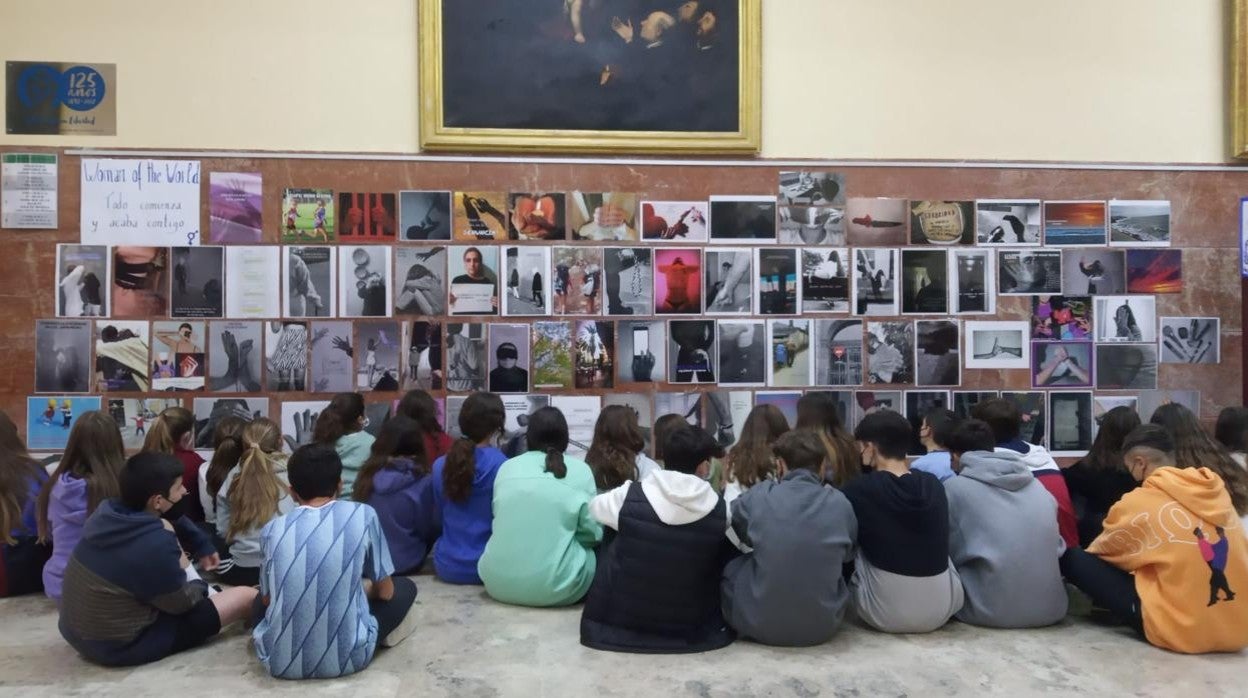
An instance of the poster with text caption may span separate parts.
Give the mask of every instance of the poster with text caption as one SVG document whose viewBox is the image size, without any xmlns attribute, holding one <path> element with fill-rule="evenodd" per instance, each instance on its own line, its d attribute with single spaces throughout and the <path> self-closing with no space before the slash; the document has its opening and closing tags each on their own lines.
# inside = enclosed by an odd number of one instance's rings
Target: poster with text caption
<svg viewBox="0 0 1248 698">
<path fill-rule="evenodd" d="M 191 160 L 117 159 L 83 158 L 81 165 L 80 241 L 84 244 L 119 245 L 182 246 L 200 244 L 200 162 Z"/>
</svg>

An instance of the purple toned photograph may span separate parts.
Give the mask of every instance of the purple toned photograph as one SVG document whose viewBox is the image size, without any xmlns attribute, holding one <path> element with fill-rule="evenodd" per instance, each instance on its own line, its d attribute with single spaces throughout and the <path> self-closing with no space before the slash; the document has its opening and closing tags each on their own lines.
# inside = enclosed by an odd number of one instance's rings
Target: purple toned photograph
<svg viewBox="0 0 1248 698">
<path fill-rule="evenodd" d="M 254 244 L 262 241 L 262 176 L 258 173 L 211 172 L 210 177 L 210 222 L 208 242 L 212 244 Z"/>
</svg>

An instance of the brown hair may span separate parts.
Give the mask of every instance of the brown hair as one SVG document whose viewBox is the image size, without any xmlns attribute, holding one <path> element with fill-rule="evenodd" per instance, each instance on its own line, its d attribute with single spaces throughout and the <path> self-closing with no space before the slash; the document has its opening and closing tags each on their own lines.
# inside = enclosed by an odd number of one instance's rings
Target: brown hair
<svg viewBox="0 0 1248 698">
<path fill-rule="evenodd" d="M 595 425 L 592 442 L 584 460 L 592 469 L 597 489 L 603 491 L 615 488 L 629 481 L 638 479 L 636 456 L 644 450 L 645 443 L 633 408 L 623 405 L 609 405 L 601 411 Z"/>
<path fill-rule="evenodd" d="M 23 508 L 27 505 L 32 481 L 38 482 L 42 472 L 38 464 L 29 457 L 27 450 L 19 435 L 15 424 L 6 413 L 0 411 L 0 542 L 13 545 L 16 541 L 12 536 L 12 530 L 20 526 Z"/>
<path fill-rule="evenodd" d="M 828 459 L 826 467 L 830 470 L 830 477 L 825 476 L 838 490 L 860 473 L 860 455 L 857 450 L 854 438 L 845 427 L 833 392 L 827 391 L 811 391 L 799 398 L 797 406 L 798 412 L 796 428 L 814 431 L 823 443 Z"/>
<path fill-rule="evenodd" d="M 246 449 L 239 462 L 239 471 L 231 484 L 228 495 L 230 510 L 229 525 L 225 535 L 226 541 L 233 541 L 238 535 L 261 527 L 277 514 L 279 503 L 287 489 L 286 485 L 276 476 L 276 468 L 284 457 L 280 454 L 283 442 L 280 427 L 268 418 L 256 418 L 245 427 L 241 438 Z"/>
<path fill-rule="evenodd" d="M 776 468 L 772 454 L 772 447 L 776 440 L 789 431 L 787 420 L 779 408 L 770 404 L 764 404 L 753 407 L 745 420 L 739 441 L 728 451 L 727 462 L 733 479 L 744 489 L 756 484 L 775 472 Z"/>
<path fill-rule="evenodd" d="M 812 430 L 795 430 L 786 433 L 776 439 L 771 448 L 773 454 L 778 458 L 784 461 L 786 469 L 790 471 L 804 469 L 814 472 L 822 479 L 827 456 L 819 437 Z"/>
<path fill-rule="evenodd" d="M 684 417 L 678 414 L 671 413 L 659 417 L 654 424 L 652 436 L 655 460 L 662 464 L 664 460 L 663 445 L 672 433 L 688 424 Z"/>
<path fill-rule="evenodd" d="M 505 423 L 505 409 L 501 399 L 493 393 L 479 392 L 468 396 L 459 413 L 458 422 L 462 436 L 454 442 L 444 460 L 443 486 L 446 497 L 453 502 L 466 502 L 470 496 L 475 475 L 475 447 L 502 430 Z"/>
<path fill-rule="evenodd" d="M 1150 423 L 1164 427 L 1171 435 L 1175 443 L 1175 462 L 1180 467 L 1206 467 L 1218 474 L 1223 481 L 1236 512 L 1241 516 L 1248 515 L 1248 472 L 1234 461 L 1228 450 L 1209 435 L 1191 410 L 1179 403 L 1166 403 L 1157 408 L 1150 419 Z"/>
<path fill-rule="evenodd" d="M 424 433 L 431 436 L 445 432 L 437 417 L 437 404 L 427 392 L 417 389 L 407 391 L 400 401 L 395 414 L 405 416 L 416 421 Z"/>
<path fill-rule="evenodd" d="M 195 423 L 193 414 L 188 410 L 179 406 L 171 406 L 162 411 L 149 427 L 141 450 L 146 451 L 173 455 L 182 438 L 193 430 Z"/>
<path fill-rule="evenodd" d="M 230 470 L 237 464 L 243 453 L 242 433 L 248 422 L 240 417 L 229 415 L 219 420 L 214 429 L 213 438 L 214 451 L 205 474 L 206 490 L 210 497 L 215 500 Z"/>
<path fill-rule="evenodd" d="M 336 393 L 327 407 L 323 409 L 316 420 L 313 437 L 313 442 L 332 446 L 343 436 L 359 430 L 359 419 L 364 415 L 365 407 L 363 397 L 358 393 Z"/>
<path fill-rule="evenodd" d="M 403 415 L 398 415 L 385 422 L 371 448 L 370 455 L 357 474 L 353 488 L 352 497 L 355 501 L 367 503 L 373 492 L 373 480 L 377 473 L 384 468 L 405 469 L 407 464 L 397 462 L 402 459 L 409 461 L 412 474 L 419 479 L 427 473 L 427 457 L 424 444 L 424 433 L 418 421 Z"/>
<path fill-rule="evenodd" d="M 93 513 L 100 502 L 120 495 L 119 475 L 125 462 L 123 441 L 117 424 L 112 417 L 101 411 L 88 411 L 76 419 L 70 432 L 65 450 L 56 468 L 40 493 L 38 503 L 38 524 L 40 541 L 49 541 L 51 533 L 48 516 L 48 510 L 52 489 L 64 473 L 86 481 L 88 497 L 87 514 Z"/>
</svg>

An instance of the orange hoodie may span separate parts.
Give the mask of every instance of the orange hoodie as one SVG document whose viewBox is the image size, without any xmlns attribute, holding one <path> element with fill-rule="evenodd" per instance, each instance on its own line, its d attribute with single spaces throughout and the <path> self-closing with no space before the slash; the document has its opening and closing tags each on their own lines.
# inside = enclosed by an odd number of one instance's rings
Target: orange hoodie
<svg viewBox="0 0 1248 698">
<path fill-rule="evenodd" d="M 1148 477 L 1140 488 L 1128 493 L 1109 510 L 1102 533 L 1087 550 L 1134 575 L 1136 589 L 1141 599 L 1144 631 L 1150 644 L 1182 653 L 1233 652 L 1248 646 L 1248 594 L 1248 559 L 1248 542 L 1220 477 L 1209 469 L 1163 467 Z"/>
</svg>

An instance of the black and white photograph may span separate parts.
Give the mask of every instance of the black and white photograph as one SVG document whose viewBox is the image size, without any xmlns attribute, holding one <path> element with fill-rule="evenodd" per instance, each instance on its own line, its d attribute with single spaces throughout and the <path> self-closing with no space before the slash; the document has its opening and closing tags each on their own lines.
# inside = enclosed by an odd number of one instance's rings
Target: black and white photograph
<svg viewBox="0 0 1248 698">
<path fill-rule="evenodd" d="M 388 317 L 392 316 L 391 295 L 391 247 L 374 245 L 342 245 L 339 250 L 339 287 L 340 291 L 339 312 L 341 317 Z"/>
<path fill-rule="evenodd" d="M 1013 403 L 1019 410 L 1021 417 L 1020 439 L 1028 443 L 1034 445 L 1044 446 L 1047 439 L 1047 393 L 1040 391 L 1003 391 L 999 397 Z"/>
<path fill-rule="evenodd" d="M 248 245 L 233 245 L 225 247 L 226 279 L 225 317 L 232 319 L 267 319 L 281 316 L 281 306 L 282 292 L 280 271 L 282 267 L 281 248 L 274 246 Z"/>
<path fill-rule="evenodd" d="M 509 196 L 509 215 L 508 238 L 512 240 L 565 240 L 567 236 L 565 194 L 561 192 L 511 192 Z"/>
<path fill-rule="evenodd" d="M 90 378 L 90 364 L 92 336 L 90 320 L 61 320 L 36 320 L 35 327 L 36 346 L 35 357 L 35 393 L 91 393 Z M 145 348 L 141 357 L 136 354 L 133 358 L 136 363 L 146 366 L 147 358 Z"/>
<path fill-rule="evenodd" d="M 575 335 L 573 347 L 574 387 L 578 389 L 609 389 L 614 387 L 616 347 L 615 340 L 615 323 L 608 321 L 580 320 L 575 322 Z"/>
<path fill-rule="evenodd" d="M 149 324 L 145 321 L 100 320 L 95 322 L 95 392 L 146 392 L 150 389 L 149 348 Z M 59 361 L 54 348 L 50 357 L 41 349 L 36 352 L 43 358 L 49 358 L 54 362 Z M 82 360 L 87 361 L 87 355 L 82 353 Z M 37 326 L 36 344 L 39 345 Z M 40 364 L 37 358 L 37 375 Z M 55 340 L 50 346 L 56 347 Z"/>
<path fill-rule="evenodd" d="M 532 394 L 501 394 L 505 415 L 503 431 L 499 439 L 502 449 L 506 452 L 511 452 L 510 448 L 520 448 L 522 444 L 526 444 L 527 430 L 529 423 L 529 417 L 540 408 L 550 406 L 550 395 Z"/>
<path fill-rule="evenodd" d="M 1144 342 L 1153 343 L 1157 341 L 1157 319 L 1155 298 L 1151 296 L 1099 296 L 1094 298 L 1095 336 L 1097 342 L 1102 343 L 1125 342 Z"/>
<path fill-rule="evenodd" d="M 170 318 L 219 318 L 224 316 L 224 248 L 216 246 L 171 247 L 171 261 L 172 265 L 170 301 Z"/>
<path fill-rule="evenodd" d="M 1197 364 L 1220 364 L 1220 319 L 1215 317 L 1161 317 L 1160 363 Z"/>
<path fill-rule="evenodd" d="M 1138 401 L 1135 407 L 1142 421 L 1148 423 L 1158 408 L 1166 404 L 1178 404 L 1186 407 L 1199 417 L 1201 410 L 1201 396 L 1200 391 L 1192 390 L 1159 390 L 1143 390 L 1138 393 Z"/>
<path fill-rule="evenodd" d="M 463 437 L 463 433 L 459 426 L 459 415 L 468 396 L 447 396 L 445 399 L 445 430 L 454 440 Z"/>
<path fill-rule="evenodd" d="M 1028 321 L 973 321 L 969 320 L 964 322 L 965 346 L 964 366 L 968 369 L 1024 369 L 1030 367 L 1030 348 L 1029 335 L 1030 327 Z"/>
<path fill-rule="evenodd" d="M 447 313 L 447 248 L 443 246 L 399 246 L 394 248 L 395 266 L 394 301 L 394 313 L 399 315 L 439 316 Z"/>
<path fill-rule="evenodd" d="M 771 359 L 767 362 L 768 370 L 768 385 L 774 387 L 804 387 L 812 384 L 814 362 L 811 349 L 812 319 L 773 319 L 767 321 L 768 346 Z"/>
<path fill-rule="evenodd" d="M 608 315 L 651 315 L 653 308 L 653 255 L 649 248 L 609 247 L 603 249 L 604 286 L 606 294 L 605 310 Z"/>
<path fill-rule="evenodd" d="M 1158 352 L 1156 344 L 1098 344 L 1094 347 L 1096 352 L 1095 369 L 1095 384 L 1097 390 L 1157 390 L 1158 366 Z"/>
<path fill-rule="evenodd" d="M 719 368 L 718 381 L 719 385 L 744 386 L 762 386 L 766 384 L 767 366 L 769 355 L 765 322 L 760 320 L 746 319 L 720 320 L 717 326 L 719 345 Z"/>
<path fill-rule="evenodd" d="M 205 388 L 206 360 L 206 341 L 204 321 L 181 321 L 176 320 L 152 322 L 152 346 L 151 367 L 152 391 L 199 391 Z"/>
<path fill-rule="evenodd" d="M 777 240 L 782 244 L 844 246 L 848 243 L 845 227 L 845 208 L 838 206 L 781 206 L 778 210 Z"/>
<path fill-rule="evenodd" d="M 1100 295 L 1122 294 L 1127 292 L 1126 270 L 1124 251 L 1099 248 L 1062 249 L 1063 290 L 1066 294 L 1091 296 Z"/>
<path fill-rule="evenodd" d="M 907 199 L 883 198 L 849 198 L 845 209 L 847 244 L 854 246 L 889 247 L 906 245 L 908 240 L 910 212 Z"/>
<path fill-rule="evenodd" d="M 1054 391 L 1049 393 L 1048 419 L 1049 447 L 1050 454 L 1055 456 L 1076 457 L 1085 455 L 1091 447 L 1093 440 L 1093 422 L 1092 393 L 1087 391 Z"/>
<path fill-rule="evenodd" d="M 947 281 L 948 261 L 947 251 L 942 249 L 902 249 L 901 254 L 902 273 L 901 280 L 901 314 L 948 315 L 948 285 Z"/>
<path fill-rule="evenodd" d="M 668 327 L 669 343 L 668 347 L 669 367 L 668 382 L 673 383 L 684 383 L 711 384 L 716 382 L 715 364 L 716 352 L 716 329 L 714 320 L 671 320 Z"/>
<path fill-rule="evenodd" d="M 991 314 L 996 312 L 996 291 L 995 256 L 991 250 L 971 249 L 956 249 L 951 252 L 949 261 L 951 313 L 958 315 Z"/>
<path fill-rule="evenodd" d="M 1167 200 L 1112 200 L 1107 203 L 1110 229 L 1108 243 L 1112 246 L 1143 247 L 1162 247 L 1169 246 L 1171 242 L 1171 202 Z"/>
<path fill-rule="evenodd" d="M 748 390 L 718 390 L 705 392 L 705 428 L 722 448 L 728 449 L 736 442 L 748 415 L 753 406 L 753 393 Z M 643 434 L 652 430 L 643 428 Z"/>
<path fill-rule="evenodd" d="M 911 425 L 912 439 L 907 451 L 907 455 L 914 456 L 926 455 L 927 451 L 919 437 L 923 424 L 924 418 L 933 411 L 939 409 L 950 409 L 951 402 L 950 391 L 944 390 L 909 390 L 904 392 L 904 410 L 903 414 Z"/>
<path fill-rule="evenodd" d="M 447 323 L 446 328 L 447 334 L 444 352 L 447 390 L 453 392 L 478 392 L 486 389 L 487 363 L 486 329 L 484 323 Z M 450 414 L 448 401 L 448 422 Z"/>
<path fill-rule="evenodd" d="M 852 299 L 854 304 L 853 311 L 855 315 L 871 315 L 892 316 L 898 314 L 898 251 L 894 249 L 875 248 L 853 250 L 855 263 L 852 280 Z"/>
<path fill-rule="evenodd" d="M 107 245 L 58 244 L 56 265 L 57 275 L 57 316 L 66 318 L 87 317 L 107 317 L 109 313 L 107 285 L 110 275 L 111 255 Z"/>
<path fill-rule="evenodd" d="M 1039 388 L 1068 387 L 1093 387 L 1093 346 L 1091 342 L 1078 342 L 1072 341 L 1054 342 L 1038 341 L 1032 343 L 1032 387 Z"/>
<path fill-rule="evenodd" d="M 325 246 L 287 246 L 283 248 L 282 281 L 284 305 L 284 316 L 295 318 L 323 318 L 334 317 L 335 301 L 337 293 L 336 280 L 336 248 Z"/>
<path fill-rule="evenodd" d="M 849 313 L 850 279 L 851 265 L 849 249 L 844 248 L 803 248 L 801 252 L 801 313 Z"/>
<path fill-rule="evenodd" d="M 399 241 L 446 241 L 451 239 L 451 191 L 426 191 L 407 190 L 399 192 Z"/>
<path fill-rule="evenodd" d="M 709 209 L 707 201 L 641 201 L 642 239 L 648 241 L 678 243 L 708 243 L 708 227 Z"/>
<path fill-rule="evenodd" d="M 974 201 L 963 201 L 922 200 L 910 202 L 910 244 L 969 245 L 974 243 Z"/>
<path fill-rule="evenodd" d="M 1062 250 L 998 250 L 997 262 L 998 284 L 998 293 L 1003 295 L 1062 294 Z"/>
<path fill-rule="evenodd" d="M 230 320 L 210 322 L 208 326 L 208 391 L 225 393 L 244 392 L 253 393 L 262 391 L 263 330 L 261 321 L 247 321 Z"/>
<path fill-rule="evenodd" d="M 917 320 L 915 329 L 916 347 L 916 382 L 918 386 L 959 386 L 961 381 L 960 366 L 961 355 L 960 344 L 960 329 L 957 321 L 945 320 Z"/>
<path fill-rule="evenodd" d="M 657 419 L 669 414 L 675 414 L 683 417 L 690 426 L 703 426 L 704 422 L 702 413 L 704 392 L 669 392 L 654 392 L 654 411 Z"/>
<path fill-rule="evenodd" d="M 844 174 L 837 172 L 797 170 L 799 171 L 780 171 L 778 181 L 778 198 L 782 203 L 792 205 L 845 205 L 845 189 Z"/>
<path fill-rule="evenodd" d="M 525 324 L 490 324 L 489 329 L 489 352 L 490 367 L 487 383 L 489 392 L 500 393 L 527 393 L 529 389 L 529 367 L 530 349 L 529 326 Z"/>
<path fill-rule="evenodd" d="M 428 391 L 443 389 L 442 338 L 442 328 L 440 323 L 416 320 L 404 325 L 404 362 L 406 366 L 403 383 L 404 390 L 419 389 Z"/>
<path fill-rule="evenodd" d="M 666 322 L 659 320 L 631 320 L 617 322 L 616 385 L 636 383 L 663 383 L 667 374 L 666 365 Z"/>
<path fill-rule="evenodd" d="M 618 192 L 592 192 L 572 191 L 568 197 L 568 211 L 569 239 L 580 241 L 636 241 L 640 239 L 636 223 L 638 200 L 636 193 Z"/>
<path fill-rule="evenodd" d="M 653 402 L 649 393 L 632 393 L 612 392 L 602 396 L 602 405 L 604 409 L 609 406 L 618 405 L 629 407 L 637 417 L 637 421 L 645 443 L 644 453 L 653 453 L 653 431 L 652 426 L 655 420 Z"/>
<path fill-rule="evenodd" d="M 913 385 L 915 381 L 915 338 L 913 321 L 891 321 L 889 322 L 869 322 L 867 326 L 866 341 L 867 384 Z"/>
<path fill-rule="evenodd" d="M 551 260 L 551 249 L 546 246 L 523 245 L 503 247 L 503 276 L 506 280 L 503 307 L 503 316 L 545 316 L 550 314 Z"/>
<path fill-rule="evenodd" d="M 853 393 L 853 409 L 848 425 L 851 432 L 866 416 L 883 411 L 891 411 L 904 416 L 904 400 L 902 391 L 882 391 L 858 390 Z"/>
<path fill-rule="evenodd" d="M 195 436 L 194 445 L 195 449 L 210 450 L 214 448 L 213 436 L 219 422 L 226 417 L 236 417 L 248 423 L 260 417 L 269 418 L 269 397 L 195 397 L 192 403 L 192 410 L 195 420 Z M 180 400 L 141 399 L 137 400 L 126 400 L 123 407 L 132 422 L 135 413 L 141 411 L 144 428 L 150 426 L 151 420 L 167 407 L 180 402 Z M 141 448 L 143 436 L 136 436 L 137 443 L 133 448 Z M 127 432 L 123 427 L 123 440 Z"/>
<path fill-rule="evenodd" d="M 450 315 L 497 315 L 499 306 L 499 260 L 497 247 L 483 245 L 479 246 L 450 246 L 447 255 L 447 275 L 450 280 L 448 295 Z"/>
<path fill-rule="evenodd" d="M 376 439 L 380 436 L 381 428 L 391 416 L 396 402 L 389 400 L 373 402 L 365 402 L 363 430 L 371 435 Z"/>
<path fill-rule="evenodd" d="M 127 453 L 136 452 L 142 449 L 146 439 L 147 430 L 159 414 L 170 407 L 183 407 L 182 398 L 115 398 L 106 400 L 102 406 L 117 425 L 122 437 L 122 446 Z M 206 430 L 201 431 L 197 429 L 195 433 L 195 447 L 200 448 L 199 442 L 202 435 L 206 441 L 211 441 L 211 432 Z M 197 397 L 197 401 L 202 399 L 214 403 L 217 399 Z M 212 444 L 208 443 L 204 448 L 213 448 Z M 201 419 L 196 418 L 197 428 Z M 267 404 L 267 398 L 261 398 L 263 402 Z"/>
<path fill-rule="evenodd" d="M 800 298 L 798 280 L 798 250 L 794 248 L 758 248 L 756 252 L 755 270 L 758 280 L 756 292 L 755 314 L 766 315 L 797 315 Z"/>
<path fill-rule="evenodd" d="M 312 387 L 310 392 L 325 393 L 350 392 L 355 391 L 354 344 L 352 321 L 330 320 L 328 321 L 314 321 L 310 322 L 311 340 L 311 360 L 309 368 L 309 380 Z"/>
<path fill-rule="evenodd" d="M 706 249 L 704 265 L 704 284 L 706 291 L 706 315 L 750 315 L 754 297 L 753 288 L 753 250 L 745 248 Z"/>
<path fill-rule="evenodd" d="M 296 321 L 269 321 L 265 326 L 266 383 L 270 391 L 289 391 L 304 392 L 307 387 L 308 360 L 309 346 L 308 323 Z M 350 341 L 349 333 L 346 341 Z"/>
<path fill-rule="evenodd" d="M 817 386 L 855 386 L 863 384 L 863 321 L 855 319 L 815 319 L 814 373 L 813 384 Z"/>
<path fill-rule="evenodd" d="M 551 395 L 550 406 L 557 408 L 564 414 L 568 425 L 569 443 L 566 455 L 572 458 L 583 459 L 592 443 L 594 428 L 602 408 L 602 397 L 595 395 Z"/>
<path fill-rule="evenodd" d="M 999 398 L 999 391 L 962 391 L 954 390 L 952 393 L 952 405 L 950 409 L 957 415 L 959 419 L 965 419 L 970 417 L 971 410 L 976 404 L 991 399 Z"/>
<path fill-rule="evenodd" d="M 311 443 L 315 429 L 316 422 L 320 415 L 329 404 L 329 400 L 300 400 L 298 401 L 282 401 L 280 409 L 280 422 L 282 434 L 288 445 L 293 449 Z"/>
<path fill-rule="evenodd" d="M 552 267 L 553 314 L 558 315 L 598 315 L 602 313 L 603 248 L 574 246 L 553 247 L 552 256 Z M 700 251 L 688 250 L 683 258 L 690 261 L 695 253 L 700 255 Z M 697 271 L 691 272 L 696 277 Z M 691 268 L 698 266 L 692 263 Z M 697 301 L 700 305 L 700 296 Z"/>
<path fill-rule="evenodd" d="M 773 243 L 777 238 L 776 215 L 776 198 L 771 196 L 731 195 L 712 195 L 709 200 L 710 226 L 710 242 L 731 244 L 752 243 Z"/>
<path fill-rule="evenodd" d="M 1037 246 L 1041 244 L 1042 219 L 1041 200 L 1029 199 L 1008 200 L 984 199 L 976 201 L 976 243 L 980 245 L 1007 246 Z"/>
</svg>

